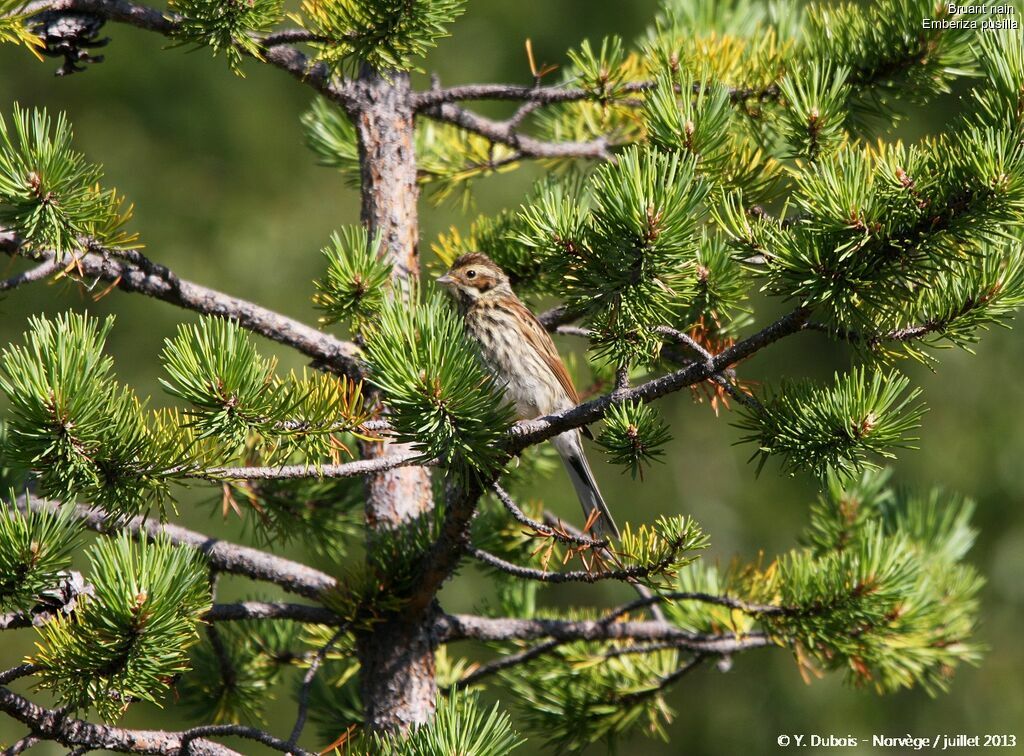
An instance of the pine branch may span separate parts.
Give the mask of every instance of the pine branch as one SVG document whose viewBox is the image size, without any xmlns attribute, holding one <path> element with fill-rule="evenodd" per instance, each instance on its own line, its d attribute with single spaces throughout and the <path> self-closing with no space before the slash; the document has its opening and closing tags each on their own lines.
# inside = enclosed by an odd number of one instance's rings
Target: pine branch
<svg viewBox="0 0 1024 756">
<path fill-rule="evenodd" d="M 0 687 L 0 710 L 29 727 L 34 735 L 42 739 L 53 740 L 69 747 L 80 746 L 129 753 L 155 754 L 169 756 L 188 753 L 194 756 L 242 756 L 236 751 L 205 739 L 203 735 L 234 735 L 253 739 L 272 747 L 272 743 L 284 745 L 280 740 L 254 729 L 240 726 L 225 726 L 214 728 L 197 728 L 182 732 L 171 732 L 155 730 L 134 730 L 91 723 L 70 717 L 62 711 L 39 706 L 4 687 Z"/>
<path fill-rule="evenodd" d="M 612 612 L 611 617 L 619 617 L 647 607 L 659 604 L 680 601 L 692 601 L 722 606 L 753 616 L 775 616 L 795 614 L 796 609 L 769 604 L 752 603 L 729 596 L 690 591 L 686 592 L 676 591 L 665 593 L 655 594 L 649 597 L 644 597 L 623 605 Z"/>
<path fill-rule="evenodd" d="M 143 294 L 196 312 L 234 320 L 244 328 L 272 340 L 294 348 L 335 372 L 353 377 L 360 377 L 359 350 L 354 344 L 340 340 L 297 321 L 249 302 L 180 278 L 164 266 L 154 263 L 135 251 L 128 252 L 98 248 L 75 259 L 71 268 L 82 276 L 111 282 L 124 291 Z M 22 241 L 13 233 L 0 229 L 0 250 L 14 257 L 21 250 Z M 50 262 L 58 257 L 54 252 L 42 254 L 43 262 Z"/>
<path fill-rule="evenodd" d="M 468 615 L 445 615 L 438 620 L 435 631 L 440 641 L 446 643 L 462 640 L 496 641 L 554 639 L 564 642 L 632 639 L 639 641 L 672 641 L 680 648 L 712 654 L 727 654 L 774 645 L 770 637 L 762 633 L 749 633 L 741 636 L 730 633 L 718 634 L 702 634 L 685 631 L 670 623 L 657 621 L 634 621 L 582 620 L 498 618 Z"/>
<path fill-rule="evenodd" d="M 181 27 L 182 19 L 178 14 L 159 10 L 125 0 L 43 0 L 28 4 L 26 11 L 34 15 L 49 11 L 57 12 L 62 11 L 87 13 L 99 16 L 107 20 L 132 26 L 172 38 Z M 352 107 L 355 102 L 355 95 L 350 84 L 333 80 L 327 66 L 323 64 L 315 64 L 304 54 L 286 45 L 308 41 L 288 31 L 269 35 L 260 49 L 261 60 L 288 73 L 297 80 L 310 86 L 319 93 L 344 107 Z M 244 54 L 249 51 L 236 43 L 236 48 Z"/>
<path fill-rule="evenodd" d="M 640 609 L 652 607 L 665 602 L 689 600 L 724 606 L 756 616 L 780 615 L 792 612 L 787 608 L 770 605 L 754 604 L 729 597 L 696 592 L 674 592 L 663 594 L 653 594 L 614 609 L 595 622 L 603 628 L 630 625 L 633 630 L 646 636 L 642 639 L 655 641 L 641 646 L 610 650 L 607 657 L 632 653 L 647 653 L 665 649 L 692 648 L 696 635 L 670 633 L 671 637 L 665 640 L 648 637 L 656 632 L 651 627 L 676 628 L 661 617 L 650 623 L 631 623 L 617 622 L 620 618 Z M 575 637 L 564 627 L 559 627 L 558 634 L 552 632 L 553 639 L 513 654 L 501 657 L 476 669 L 456 682 L 453 688 L 463 688 L 499 671 L 528 662 L 574 640 L 593 640 L 594 638 Z M 476 620 L 488 622 L 490 618 L 460 616 L 454 617 L 443 617 L 439 623 L 439 633 L 451 632 L 454 624 L 456 633 L 469 631 L 470 635 L 450 637 L 446 640 L 457 640 L 467 637 L 483 640 L 509 640 L 518 638 L 512 634 L 523 629 L 518 625 L 491 625 L 483 629 Z M 724 651 L 700 650 L 698 656 L 713 654 L 725 655 L 740 649 L 726 647 Z M 685 672 L 668 676 L 662 682 L 665 687 L 680 678 Z M 500 638 L 490 637 L 495 632 L 507 632 L 508 636 Z M 628 633 L 622 637 L 637 639 Z M 706 642 L 709 638 L 703 635 L 701 642 Z M 593 632 L 589 624 L 585 631 Z M 483 636 L 471 633 L 483 632 Z"/>
<path fill-rule="evenodd" d="M 39 743 L 40 739 L 33 736 L 26 736 L 13 744 L 4 752 L 4 756 L 16 756 L 26 751 Z"/>
<path fill-rule="evenodd" d="M 226 622 L 264 619 L 277 620 L 287 620 L 305 623 L 333 626 L 338 625 L 344 620 L 335 613 L 325 607 L 278 602 L 245 601 L 231 604 L 215 604 L 203 618 L 210 622 Z"/>
<path fill-rule="evenodd" d="M 573 428 L 592 423 L 602 418 L 612 405 L 631 400 L 652 401 L 668 394 L 703 381 L 785 337 L 805 329 L 809 311 L 803 308 L 798 308 L 756 333 L 716 354 L 710 363 L 693 363 L 673 372 L 626 390 L 613 392 L 559 413 L 517 423 L 511 431 L 510 451 L 514 453 Z"/>
<path fill-rule="evenodd" d="M 537 315 L 538 319 L 545 328 L 549 330 L 554 330 L 563 325 L 569 323 L 579 317 L 579 313 L 573 313 L 569 308 L 564 305 L 559 305 Z"/>
<path fill-rule="evenodd" d="M 346 478 L 374 474 L 399 467 L 412 466 L 427 466 L 435 463 L 422 461 L 422 455 L 412 453 L 405 453 L 380 458 L 356 460 L 347 463 L 316 466 L 307 464 L 270 467 L 237 467 L 211 468 L 194 473 L 187 474 L 183 477 L 213 480 L 274 480 Z"/>
<path fill-rule="evenodd" d="M 72 517 L 89 529 L 100 533 L 125 532 L 136 538 L 143 534 L 152 540 L 161 535 L 174 544 L 190 546 L 202 552 L 210 566 L 220 572 L 242 575 L 255 580 L 274 583 L 287 591 L 315 599 L 336 585 L 336 580 L 329 575 L 302 564 L 255 549 L 220 540 L 182 527 L 137 517 L 119 525 L 111 521 L 106 513 L 78 504 L 72 511 Z M 26 506 L 25 496 L 16 500 L 19 510 L 55 511 L 61 507 L 60 503 L 32 498 Z"/>
<path fill-rule="evenodd" d="M 650 401 L 704 380 L 780 339 L 804 329 L 810 312 L 804 308 L 798 308 L 763 329 L 717 354 L 710 365 L 696 363 L 633 388 L 614 392 L 560 413 L 518 423 L 511 429 L 510 452 L 515 453 L 567 430 L 591 423 L 603 417 L 613 404 L 635 399 Z M 412 609 L 421 609 L 429 605 L 437 591 L 454 571 L 469 546 L 469 525 L 476 510 L 476 503 L 488 484 L 475 478 L 462 489 L 453 492 L 445 513 L 445 521 L 438 539 L 423 559 L 418 587 L 411 600 Z"/>
<path fill-rule="evenodd" d="M 436 88 L 416 93 L 413 98 L 413 106 L 418 112 L 439 105 L 474 100 L 518 101 L 544 105 L 597 99 L 597 95 L 592 91 L 580 88 L 570 88 L 562 86 L 541 87 L 536 85 L 532 87 L 503 84 L 472 84 L 445 88 Z M 628 82 L 622 89 L 628 92 L 643 92 L 652 89 L 655 85 L 654 81 Z"/>
<path fill-rule="evenodd" d="M 37 665 L 30 663 L 25 663 L 13 668 L 0 672 L 0 685 L 6 685 L 20 678 L 34 674 L 38 669 Z"/>
<path fill-rule="evenodd" d="M 454 572 L 469 545 L 470 525 L 476 511 L 476 505 L 485 488 L 485 483 L 474 477 L 462 487 L 455 487 L 448 491 L 444 521 L 438 538 L 423 558 L 417 588 L 410 602 L 412 609 L 421 610 L 429 606 L 444 583 Z"/>
<path fill-rule="evenodd" d="M 946 317 L 881 333 L 872 333 L 850 328 L 839 327 L 819 322 L 811 322 L 806 325 L 807 330 L 813 330 L 826 334 L 829 338 L 872 348 L 886 342 L 902 343 L 922 339 L 932 335 L 941 335 L 957 317 L 967 314 L 972 307 L 965 307 Z M 973 307 L 982 307 L 982 303 L 973 303 Z"/>
<path fill-rule="evenodd" d="M 566 87 L 562 85 L 548 86 L 528 86 L 494 83 L 461 85 L 445 88 L 435 88 L 415 93 L 412 106 L 418 111 L 444 104 L 478 100 L 493 101 L 515 101 L 545 105 L 571 102 L 599 100 L 602 94 L 589 89 Z M 741 103 L 753 99 L 761 103 L 779 99 L 781 92 L 777 84 L 771 84 L 762 88 L 736 87 L 727 90 L 732 103 Z M 659 84 L 653 80 L 630 81 L 622 85 L 621 91 L 627 93 L 644 93 L 654 90 Z M 615 104 L 637 106 L 642 105 L 642 101 L 615 99 Z M 696 95 L 708 85 L 701 82 L 693 82 L 692 89 Z M 675 89 L 679 91 L 680 87 L 676 84 Z"/>
</svg>

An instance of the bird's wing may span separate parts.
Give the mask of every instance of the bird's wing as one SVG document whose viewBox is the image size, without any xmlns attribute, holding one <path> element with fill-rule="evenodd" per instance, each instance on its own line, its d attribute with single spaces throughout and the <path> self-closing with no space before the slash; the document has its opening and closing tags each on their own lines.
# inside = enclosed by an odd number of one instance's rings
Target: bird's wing
<svg viewBox="0 0 1024 756">
<path fill-rule="evenodd" d="M 537 352 L 556 378 L 565 391 L 573 405 L 579 404 L 579 397 L 568 372 L 558 353 L 554 344 L 546 329 L 528 308 L 515 298 L 508 304 L 521 316 L 520 320 L 523 324 L 524 335 L 527 341 Z"/>
</svg>

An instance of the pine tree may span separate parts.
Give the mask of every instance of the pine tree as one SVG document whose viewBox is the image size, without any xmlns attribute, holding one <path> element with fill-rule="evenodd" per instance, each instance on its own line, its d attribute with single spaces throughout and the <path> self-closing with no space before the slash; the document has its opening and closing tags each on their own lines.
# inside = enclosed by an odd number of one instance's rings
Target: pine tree
<svg viewBox="0 0 1024 756">
<path fill-rule="evenodd" d="M 0 40 L 64 60 L 59 73 L 84 71 L 104 25 L 127 24 L 224 58 L 236 74 L 261 63 L 283 70 L 316 93 L 300 124 L 315 158 L 361 189 L 363 222 L 324 239 L 323 277 L 309 287 L 322 330 L 186 280 L 141 253 L 126 199 L 104 184 L 102 168 L 76 149 L 68 119 L 16 105 L 0 121 L 0 248 L 33 266 L 0 283 L 0 291 L 59 277 L 159 299 L 203 316 L 165 343 L 163 385 L 178 409 L 156 410 L 118 379 L 104 342 L 116 322 L 72 313 L 31 319 L 22 340 L 0 350 L 0 489 L 0 630 L 35 633 L 37 651 L 0 675 L 0 708 L 30 730 L 20 747 L 47 738 L 76 751 L 234 754 L 219 739 L 234 735 L 285 753 L 505 754 L 529 739 L 562 753 L 644 732 L 657 737 L 673 715 L 665 696 L 693 670 L 758 648 L 788 650 L 802 670 L 840 673 L 849 683 L 887 693 L 913 687 L 945 692 L 957 667 L 982 658 L 974 633 L 982 578 L 965 559 L 974 539 L 970 501 L 944 491 L 898 492 L 881 466 L 912 445 L 926 400 L 899 367 L 908 359 L 936 365 L 938 347 L 970 348 L 988 327 L 1005 325 L 1024 298 L 1024 36 L 1012 29 L 971 35 L 934 24 L 980 20 L 923 0 L 878 0 L 866 5 L 667 0 L 641 40 L 610 37 L 572 49 L 559 73 L 536 67 L 527 83 L 413 87 L 409 78 L 467 5 L 461 0 L 305 0 L 293 15 L 278 1 L 173 0 L 166 13 L 128 0 L 0 1 Z M 614 543 L 552 517 L 540 502 L 522 503 L 523 485 L 552 472 L 545 439 L 602 420 L 597 444 L 640 485 L 671 437 L 656 400 L 687 387 L 730 403 L 754 459 L 821 483 L 798 548 L 757 563 L 716 568 L 700 558 L 713 535 L 684 515 L 626 524 Z M 545 296 L 561 303 L 540 316 L 546 328 L 586 341 L 599 395 L 558 414 L 516 423 L 499 379 L 486 372 L 453 309 L 422 285 L 417 199 L 470 206 L 475 182 L 538 160 L 548 172 L 519 206 L 454 227 L 430 244 L 442 266 L 467 250 L 486 250 L 532 303 Z M 789 381 L 750 389 L 747 358 L 803 331 L 850 346 L 857 366 L 824 382 Z M 176 492 L 203 485 L 246 514 L 253 545 L 218 542 L 174 524 Z M 892 125 L 966 76 L 973 86 L 964 115 L 939 133 L 909 145 L 886 137 Z M 619 607 L 540 608 L 538 594 L 550 583 L 624 582 L 639 597 Z M 474 615 L 450 615 L 436 598 L 440 587 L 475 564 L 494 586 Z M 197 722 L 185 731 L 139 732 L 117 721 L 138 700 L 183 707 Z M 265 709 L 297 681 L 294 729 L 275 735 L 263 728 Z M 256 335 L 288 346 L 313 361 L 306 372 L 285 374 L 261 351 Z M 333 566 L 325 572 L 272 555 L 269 545 L 296 538 Z M 251 578 L 253 601 L 217 602 L 220 574 Z M 470 104 L 491 99 L 517 103 L 508 119 L 483 117 Z M 50 709 L 4 686 L 25 677 L 58 706 Z M 459 653 L 459 640 L 484 642 L 494 659 L 476 666 Z M 756 289 L 788 309 L 774 320 L 750 306 Z M 280 603 L 259 595 L 266 582 L 306 600 Z M 477 698 L 484 688 L 500 697 L 493 709 Z"/>
</svg>

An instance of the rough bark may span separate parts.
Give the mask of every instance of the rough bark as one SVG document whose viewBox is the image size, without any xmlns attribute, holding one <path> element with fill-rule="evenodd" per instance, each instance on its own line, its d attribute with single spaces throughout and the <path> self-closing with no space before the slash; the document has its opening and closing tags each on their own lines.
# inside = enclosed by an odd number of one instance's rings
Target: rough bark
<svg viewBox="0 0 1024 756">
<path fill-rule="evenodd" d="M 409 297 L 418 275 L 418 239 L 416 166 L 414 148 L 414 119 L 408 75 L 397 73 L 384 76 L 366 68 L 356 84 L 359 105 L 351 112 L 358 133 L 362 176 L 362 219 L 371 234 L 380 234 L 383 254 L 392 264 L 395 297 Z M 397 614 L 357 637 L 357 651 L 361 665 L 361 686 L 367 726 L 377 731 L 403 731 L 415 724 L 428 723 L 434 712 L 436 692 L 433 637 L 428 610 L 411 614 Z M 420 467 L 398 467 L 368 478 L 365 513 L 368 529 L 368 547 L 372 553 L 375 531 L 399 527 L 429 510 L 433 504 L 429 471 Z M 375 458 L 408 453 L 408 449 L 396 443 L 367 444 L 364 456 Z"/>
</svg>

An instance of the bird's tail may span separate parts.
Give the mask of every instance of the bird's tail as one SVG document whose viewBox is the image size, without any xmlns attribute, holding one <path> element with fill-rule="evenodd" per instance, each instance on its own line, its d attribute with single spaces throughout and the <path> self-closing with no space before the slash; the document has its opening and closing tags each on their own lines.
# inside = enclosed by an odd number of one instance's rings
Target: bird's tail
<svg viewBox="0 0 1024 756">
<path fill-rule="evenodd" d="M 600 515 L 595 521 L 592 529 L 594 537 L 603 539 L 612 536 L 619 539 L 619 531 L 606 504 L 603 499 L 586 458 L 578 431 L 571 431 L 555 437 L 552 442 L 559 453 L 581 504 L 585 518 L 589 521 L 592 513 L 596 510 Z"/>
</svg>

